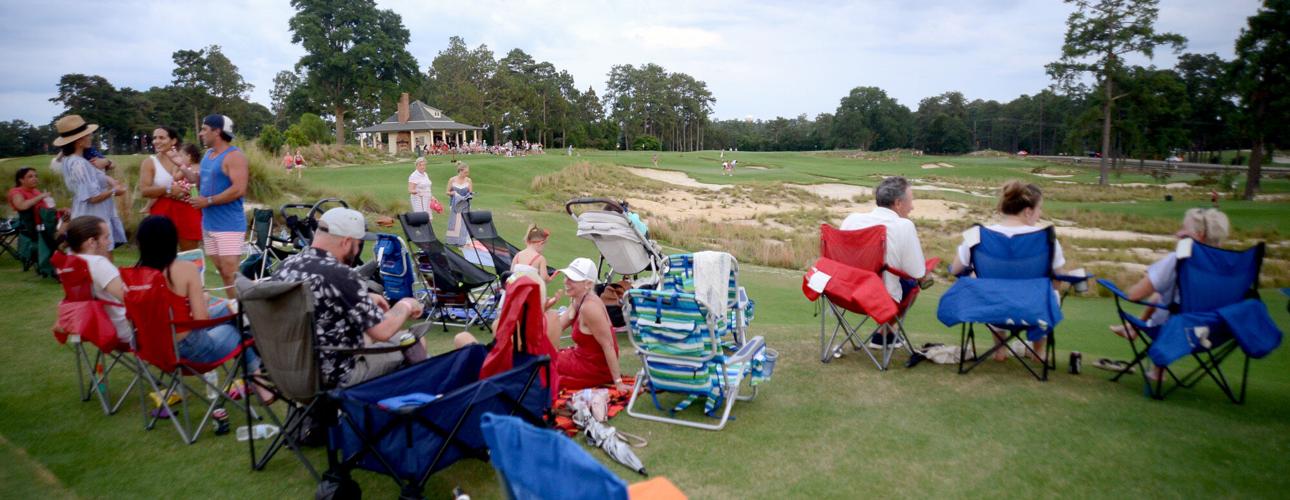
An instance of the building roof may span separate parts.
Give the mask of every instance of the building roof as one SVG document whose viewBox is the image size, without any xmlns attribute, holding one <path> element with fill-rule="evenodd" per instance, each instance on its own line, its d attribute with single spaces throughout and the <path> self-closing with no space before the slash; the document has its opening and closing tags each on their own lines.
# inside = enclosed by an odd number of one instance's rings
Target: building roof
<svg viewBox="0 0 1290 500">
<path fill-rule="evenodd" d="M 399 124 L 397 112 L 382 122 L 378 124 L 358 129 L 356 132 L 363 133 L 393 132 L 431 130 L 484 130 L 481 127 L 459 123 L 447 116 L 440 110 L 429 106 L 418 100 L 409 104 L 409 121 Z"/>
</svg>

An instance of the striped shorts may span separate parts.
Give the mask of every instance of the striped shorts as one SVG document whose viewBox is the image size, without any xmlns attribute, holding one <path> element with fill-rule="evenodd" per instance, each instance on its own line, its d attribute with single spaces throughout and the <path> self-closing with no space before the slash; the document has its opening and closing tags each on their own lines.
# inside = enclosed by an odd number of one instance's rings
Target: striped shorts
<svg viewBox="0 0 1290 500">
<path fill-rule="evenodd" d="M 225 232 L 217 231 L 215 232 L 203 230 L 203 240 L 205 253 L 209 256 L 240 256 L 242 253 L 244 234 L 241 232 L 231 231 Z"/>
</svg>

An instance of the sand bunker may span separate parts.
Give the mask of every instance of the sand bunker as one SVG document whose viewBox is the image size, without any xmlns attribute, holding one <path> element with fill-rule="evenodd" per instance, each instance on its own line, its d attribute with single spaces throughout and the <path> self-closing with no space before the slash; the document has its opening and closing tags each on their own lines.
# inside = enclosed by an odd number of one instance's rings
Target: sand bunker
<svg viewBox="0 0 1290 500">
<path fill-rule="evenodd" d="M 1090 267 L 1094 266 L 1113 267 L 1117 267 L 1133 273 L 1143 273 L 1147 270 L 1148 266 L 1147 264 L 1132 262 L 1100 261 L 1089 261 L 1083 264 Z"/>
<path fill-rule="evenodd" d="M 953 188 L 933 185 L 927 185 L 921 184 L 912 186 L 912 189 L 918 191 L 936 191 L 951 192 L 968 195 L 970 196 L 984 198 L 993 198 L 993 196 L 985 194 L 976 193 L 957 188 Z"/>
<path fill-rule="evenodd" d="M 729 186 L 722 185 L 703 183 L 693 179 L 683 172 L 631 167 L 622 167 L 636 175 L 670 184 L 714 191 L 719 191 Z"/>
<path fill-rule="evenodd" d="M 921 165 L 922 170 L 923 169 L 950 168 L 955 168 L 955 166 L 951 164 L 943 162 L 938 163 L 929 163 Z"/>
<path fill-rule="evenodd" d="M 1036 173 L 1032 173 L 1032 175 L 1047 178 L 1063 179 L 1068 178 L 1074 177 L 1074 174 L 1058 174 Z"/>
<path fill-rule="evenodd" d="M 741 168 L 755 170 L 768 170 L 768 168 L 763 166 L 745 166 L 741 167 L 737 167 L 737 168 Z"/>
<path fill-rule="evenodd" d="M 1159 184 L 1137 183 L 1125 183 L 1113 184 L 1111 185 L 1117 187 L 1140 188 L 1153 188 L 1176 189 L 1185 189 L 1193 187 L 1190 184 L 1182 182 L 1175 182 L 1177 183 Z"/>
<path fill-rule="evenodd" d="M 1177 240 L 1172 236 L 1156 235 L 1120 230 L 1107 230 L 1092 228 L 1066 227 L 1057 226 L 1057 234 L 1059 238 L 1070 238 L 1124 241 L 1150 241 L 1171 242 Z"/>
<path fill-rule="evenodd" d="M 785 186 L 793 188 L 800 189 L 810 192 L 824 198 L 848 201 L 852 200 L 857 196 L 871 196 L 873 192 L 872 188 L 847 184 L 830 183 L 805 185 L 786 183 Z"/>
</svg>

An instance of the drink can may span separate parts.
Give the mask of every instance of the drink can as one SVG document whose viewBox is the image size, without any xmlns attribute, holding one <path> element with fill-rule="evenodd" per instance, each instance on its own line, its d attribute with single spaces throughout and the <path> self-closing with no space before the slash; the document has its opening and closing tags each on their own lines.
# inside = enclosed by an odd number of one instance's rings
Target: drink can
<svg viewBox="0 0 1290 500">
<path fill-rule="evenodd" d="M 1074 374 L 1080 374 L 1082 369 L 1082 353 L 1075 351 L 1070 352 L 1069 365 L 1069 373 Z"/>
<path fill-rule="evenodd" d="M 190 197 L 194 199 L 198 198 L 200 195 L 198 186 L 192 186 L 189 193 Z"/>
</svg>

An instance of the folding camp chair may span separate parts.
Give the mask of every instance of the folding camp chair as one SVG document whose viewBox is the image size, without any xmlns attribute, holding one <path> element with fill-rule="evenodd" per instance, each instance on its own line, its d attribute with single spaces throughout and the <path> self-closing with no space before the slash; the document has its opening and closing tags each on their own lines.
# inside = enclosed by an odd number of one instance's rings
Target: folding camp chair
<svg viewBox="0 0 1290 500">
<path fill-rule="evenodd" d="M 486 412 L 515 415 L 535 425 L 541 425 L 550 409 L 551 397 L 538 376 L 551 363 L 548 356 L 528 356 L 516 361 L 512 369 L 481 380 L 480 371 L 489 350 L 485 345 L 472 344 L 348 388 L 333 390 L 328 395 L 338 403 L 340 421 L 332 431 L 328 455 L 329 467 L 319 488 L 320 492 L 333 489 L 335 484 L 348 484 L 355 488 L 350 477 L 353 470 L 364 469 L 390 476 L 401 489 L 401 498 L 421 498 L 425 484 L 431 475 L 466 457 L 487 460 L 487 447 L 479 427 Z"/>
<path fill-rule="evenodd" d="M 501 237 L 493 222 L 493 215 L 491 211 L 481 210 L 477 210 L 464 213 L 463 219 L 469 237 L 483 247 L 490 255 L 496 275 L 503 280 L 509 275 L 511 268 L 511 262 L 520 249 Z M 547 275 L 553 274 L 554 269 L 547 267 Z"/>
<path fill-rule="evenodd" d="M 410 242 L 418 249 L 417 264 L 418 274 L 428 292 L 424 296 L 428 318 L 440 320 L 443 330 L 447 331 L 447 324 L 455 324 L 465 327 L 478 324 L 490 330 L 489 323 L 496 313 L 493 309 L 497 296 L 497 277 L 469 262 L 462 256 L 449 250 L 436 237 L 428 215 L 423 212 L 411 212 L 398 215 L 399 220 Z M 457 317 L 457 310 L 463 314 L 460 322 L 449 321 Z"/>
<path fill-rule="evenodd" d="M 724 343 L 721 336 L 730 329 L 727 323 L 732 316 L 721 310 L 727 307 L 725 300 L 704 304 L 700 296 L 670 289 L 652 290 L 639 288 L 628 291 L 628 319 L 631 341 L 644 366 L 637 376 L 627 408 L 628 414 L 638 418 L 711 430 L 721 430 L 726 424 L 736 400 L 751 400 L 757 395 L 754 373 L 757 364 L 763 367 L 768 353 L 763 337 L 757 336 L 740 343 Z M 700 398 L 704 398 L 704 414 L 719 420 L 712 424 L 677 418 L 676 413 L 687 408 Z M 656 409 L 668 413 L 662 416 L 638 411 L 635 406 L 641 392 L 648 391 Z M 685 398 L 669 410 L 664 409 L 658 397 L 664 391 L 682 394 Z M 741 386 L 746 377 L 750 381 L 751 394 L 740 396 Z M 732 264 L 730 272 L 735 273 L 738 267 Z"/>
<path fill-rule="evenodd" d="M 241 359 L 253 343 L 248 338 L 222 359 L 207 364 L 179 358 L 176 336 L 179 332 L 214 326 L 235 319 L 233 315 L 194 321 L 174 321 L 174 312 L 169 305 L 166 277 L 160 271 L 144 267 L 133 267 L 120 270 L 126 289 L 125 303 L 127 315 L 135 327 L 136 355 L 141 362 L 140 372 L 156 394 L 158 411 L 151 414 L 146 412 L 147 402 L 142 392 L 140 398 L 144 411 L 145 428 L 151 430 L 164 412 L 174 424 L 182 439 L 188 444 L 195 442 L 214 411 L 227 401 L 233 403 L 232 407 L 243 408 L 228 393 L 235 380 L 242 377 L 245 360 Z M 194 427 L 188 405 L 191 399 L 204 398 L 202 392 L 193 389 L 184 382 L 184 376 L 196 377 L 215 397 L 211 398 L 199 422 Z M 223 385 L 211 384 L 203 375 L 223 371 Z M 182 399 L 182 424 L 176 407 L 170 402 L 173 394 Z M 157 369 L 159 374 L 154 376 L 148 365 Z"/>
<path fill-rule="evenodd" d="M 315 345 L 314 318 L 314 296 L 305 282 L 252 281 L 240 276 L 236 283 L 240 306 L 241 324 L 248 325 L 249 336 L 254 341 L 266 376 L 247 376 L 245 386 L 267 390 L 288 407 L 284 421 L 271 408 L 262 406 L 257 412 L 251 408 L 251 398 L 243 398 L 247 416 L 265 414 L 281 430 L 257 456 L 255 439 L 248 440 L 253 470 L 262 470 L 283 446 L 291 450 L 316 480 L 322 478 L 301 451 L 309 419 L 326 417 L 328 411 L 335 413 L 334 404 L 328 402 L 320 373 L 317 352 L 321 350 L 341 351 L 356 355 L 387 353 L 408 348 L 411 344 L 405 346 L 348 348 Z M 413 338 L 420 338 L 431 325 L 423 322 L 412 329 Z"/>
<path fill-rule="evenodd" d="M 11 230 L 16 233 L 17 249 L 15 254 L 23 266 L 24 271 L 34 267 L 38 275 L 45 277 L 56 277 L 54 267 L 50 260 L 58 247 L 56 234 L 58 217 L 57 210 L 49 208 L 35 208 L 20 213 L 16 224 L 11 223 Z M 42 223 L 36 224 L 33 211 L 39 211 Z"/>
<path fill-rule="evenodd" d="M 914 352 L 903 323 L 904 316 L 914 302 L 921 288 L 907 285 L 900 303 L 892 299 L 882 280 L 882 272 L 889 272 L 912 284 L 913 279 L 904 273 L 885 264 L 886 226 L 879 225 L 859 230 L 839 230 L 828 224 L 821 224 L 821 255 L 804 278 L 803 291 L 810 300 L 823 297 L 819 302 L 821 323 L 820 336 L 820 362 L 827 363 L 843 355 L 845 345 L 850 343 L 854 351 L 863 351 L 881 372 L 888 369 L 894 353 L 901 344 L 912 357 Z M 897 342 L 885 342 L 876 348 L 870 346 L 861 329 L 872 318 L 878 326 L 875 332 L 889 331 L 897 338 Z M 862 319 L 853 327 L 847 313 L 859 314 Z M 930 271 L 940 259 L 928 259 L 925 266 Z M 830 316 L 835 320 L 832 331 L 828 328 Z"/>
<path fill-rule="evenodd" d="M 18 224 L 18 218 L 11 219 L 0 219 L 0 255 L 7 253 L 20 262 L 24 260 L 17 247 L 19 237 Z"/>
<path fill-rule="evenodd" d="M 109 416 L 117 412 L 140 378 L 137 358 L 133 356 L 131 346 L 118 338 L 116 329 L 104 307 L 109 305 L 118 306 L 122 304 L 95 299 L 92 292 L 92 278 L 86 262 L 79 257 L 56 251 L 51 260 L 64 291 L 64 297 L 58 308 L 59 316 L 52 333 L 60 344 L 71 343 L 74 358 L 80 398 L 86 402 L 93 396 L 97 398 L 104 413 Z M 131 374 L 130 381 L 117 398 L 112 397 L 110 379 L 117 366 Z M 95 346 L 96 351 L 92 357 L 85 343 Z"/>
<path fill-rule="evenodd" d="M 1056 246 L 1055 231 L 1052 225 L 1039 231 L 1011 236 L 990 230 L 978 224 L 963 234 L 970 245 L 970 261 L 967 268 L 941 299 L 938 305 L 938 319 L 947 326 L 961 325 L 959 373 L 966 374 L 1000 349 L 1004 349 L 1017 359 L 1038 380 L 1047 381 L 1048 371 L 1056 369 L 1055 326 L 1062 320 L 1061 305 L 1076 283 L 1087 281 L 1092 276 L 1069 276 L 1056 274 L 1051 265 Z M 975 342 L 975 327 L 977 323 L 983 324 L 999 342 L 984 353 L 978 355 Z M 1029 342 L 1021 339 L 1023 333 L 1031 342 L 1047 336 L 1047 344 L 1042 357 Z M 1038 368 L 1033 366 L 1024 359 L 1027 354 L 1044 360 Z M 1060 296 L 1053 286 L 1054 280 L 1070 284 Z M 1023 347 L 1017 350 L 1012 345 L 1014 341 Z"/>
<path fill-rule="evenodd" d="M 258 279 L 272 273 L 278 263 L 297 252 L 291 248 L 292 242 L 289 236 L 285 238 L 275 234 L 274 214 L 271 209 L 257 209 L 253 209 L 251 227 L 247 243 L 253 250 L 243 260 L 239 265 L 240 273 L 249 279 Z"/>
<path fill-rule="evenodd" d="M 556 431 L 533 426 L 516 417 L 491 414 L 483 415 L 481 429 L 490 451 L 491 464 L 497 472 L 509 499 L 538 499 L 542 498 L 628 500 L 628 488 L 624 482 L 571 439 Z"/>
<path fill-rule="evenodd" d="M 1242 251 L 1225 250 L 1200 243 L 1188 238 L 1179 241 L 1176 247 L 1177 302 L 1168 297 L 1161 303 L 1130 300 L 1125 293 L 1107 280 L 1097 281 L 1115 295 L 1117 312 L 1127 332 L 1135 358 L 1111 380 L 1116 381 L 1135 367 L 1141 370 L 1150 396 L 1160 400 L 1178 388 L 1190 388 L 1208 376 L 1233 403 L 1242 404 L 1245 399 L 1250 359 L 1263 357 L 1279 346 L 1282 334 L 1272 321 L 1258 294 L 1259 274 L 1265 250 L 1264 242 Z M 1153 325 L 1124 310 L 1125 302 L 1170 310 L 1169 319 L 1162 325 Z M 1237 388 L 1236 379 L 1223 372 L 1221 364 L 1239 348 L 1245 357 Z M 1180 376 L 1170 367 L 1172 362 L 1189 354 L 1199 366 Z M 1165 367 L 1164 374 L 1154 382 L 1147 376 L 1149 369 L 1143 362 L 1149 355 L 1157 366 Z M 1166 389 L 1166 379 L 1173 381 Z"/>
</svg>

